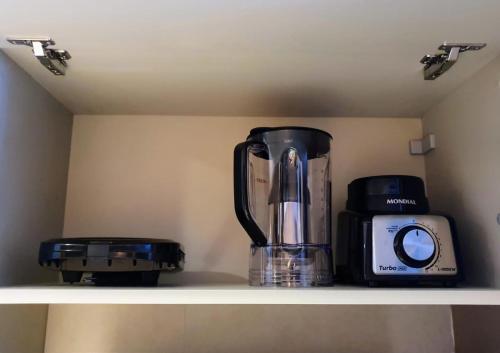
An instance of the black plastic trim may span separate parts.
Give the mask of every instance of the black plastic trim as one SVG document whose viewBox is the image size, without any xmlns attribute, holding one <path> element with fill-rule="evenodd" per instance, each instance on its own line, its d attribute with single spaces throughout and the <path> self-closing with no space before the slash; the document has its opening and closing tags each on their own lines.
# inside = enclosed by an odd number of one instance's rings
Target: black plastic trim
<svg viewBox="0 0 500 353">
<path fill-rule="evenodd" d="M 325 131 L 320 129 L 302 126 L 280 126 L 278 127 L 259 127 L 251 129 L 249 136 L 250 137 L 263 133 L 272 131 L 289 130 L 298 130 L 315 132 L 324 134 L 328 136 L 329 138 L 333 139 L 333 136 L 329 133 Z"/>
<path fill-rule="evenodd" d="M 247 141 L 236 145 L 234 152 L 234 202 L 236 215 L 240 223 L 254 243 L 259 246 L 265 246 L 267 243 L 267 239 L 253 218 L 248 206 L 248 198 L 247 181 L 248 169 L 247 165 L 248 155 L 248 147 L 257 144 L 254 142 Z"/>
<path fill-rule="evenodd" d="M 348 198 L 346 204 L 346 208 L 351 211 L 373 214 L 425 214 L 429 212 L 429 203 L 426 197 L 424 183 L 422 179 L 418 177 L 409 175 L 378 175 L 367 177 L 359 178 L 350 182 L 348 186 Z"/>
</svg>

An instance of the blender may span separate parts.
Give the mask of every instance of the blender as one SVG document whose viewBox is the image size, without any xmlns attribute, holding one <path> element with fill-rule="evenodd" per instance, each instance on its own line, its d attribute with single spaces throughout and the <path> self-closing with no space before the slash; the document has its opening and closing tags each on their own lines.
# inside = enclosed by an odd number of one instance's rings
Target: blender
<svg viewBox="0 0 500 353">
<path fill-rule="evenodd" d="M 331 208 L 330 150 L 332 136 L 324 131 L 306 127 L 260 127 L 251 130 L 245 142 L 238 144 L 234 151 L 234 199 L 237 218 L 252 240 L 250 251 L 249 284 L 256 286 L 272 286 L 297 287 L 332 285 Z"/>
</svg>

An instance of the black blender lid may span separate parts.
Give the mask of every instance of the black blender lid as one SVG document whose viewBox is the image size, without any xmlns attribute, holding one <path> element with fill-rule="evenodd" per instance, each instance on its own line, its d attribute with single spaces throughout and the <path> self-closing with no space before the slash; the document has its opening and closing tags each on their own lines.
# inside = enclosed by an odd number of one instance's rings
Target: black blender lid
<svg viewBox="0 0 500 353">
<path fill-rule="evenodd" d="M 272 131 L 287 130 L 297 130 L 308 131 L 325 134 L 326 135 L 330 138 L 333 138 L 331 134 L 323 130 L 318 129 L 309 127 L 301 126 L 280 126 L 278 127 L 259 127 L 251 129 L 249 136 L 251 136 L 263 133 Z"/>
<path fill-rule="evenodd" d="M 110 259 L 117 258 L 125 258 L 147 260 L 161 262 L 166 262 L 177 259 L 171 256 L 183 253 L 180 243 L 165 239 L 141 238 L 101 237 L 79 237 L 77 238 L 68 238 L 52 239 L 41 242 L 39 254 L 39 263 L 50 262 L 56 260 L 63 260 L 69 258 L 73 259 L 78 258 L 84 259 L 92 257 L 105 257 Z"/>
<path fill-rule="evenodd" d="M 64 282 L 79 282 L 82 277 L 83 273 L 91 273 L 96 285 L 156 285 L 160 272 L 174 272 L 182 270 L 185 255 L 180 243 L 166 239 L 140 238 L 105 237 L 80 237 L 76 238 L 68 238 L 52 239 L 41 242 L 39 252 L 39 264 L 46 268 L 62 272 Z"/>
<path fill-rule="evenodd" d="M 84 244 L 148 244 L 146 243 L 155 244 L 161 244 L 170 243 L 179 244 L 176 242 L 168 239 L 146 238 L 120 237 L 66 237 L 64 238 L 58 238 L 50 239 L 43 242 L 46 243 L 51 243 Z"/>
<path fill-rule="evenodd" d="M 346 208 L 351 211 L 372 213 L 421 214 L 429 212 L 429 205 L 425 193 L 425 188 L 423 180 L 419 177 L 407 175 L 382 175 L 354 179 L 348 186 L 348 198 Z"/>
</svg>

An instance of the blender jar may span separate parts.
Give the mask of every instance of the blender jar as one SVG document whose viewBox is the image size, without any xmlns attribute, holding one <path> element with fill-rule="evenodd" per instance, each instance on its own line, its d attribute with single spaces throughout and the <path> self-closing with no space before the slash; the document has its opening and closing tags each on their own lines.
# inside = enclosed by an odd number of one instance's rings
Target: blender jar
<svg viewBox="0 0 500 353">
<path fill-rule="evenodd" d="M 330 134 L 320 130 L 303 127 L 253 128 L 246 141 L 236 146 L 234 158 L 235 194 L 235 208 L 238 219 L 251 238 L 249 280 L 251 285 L 270 286 L 301 287 L 332 284 L 331 214 L 330 146 L 332 138 Z"/>
</svg>

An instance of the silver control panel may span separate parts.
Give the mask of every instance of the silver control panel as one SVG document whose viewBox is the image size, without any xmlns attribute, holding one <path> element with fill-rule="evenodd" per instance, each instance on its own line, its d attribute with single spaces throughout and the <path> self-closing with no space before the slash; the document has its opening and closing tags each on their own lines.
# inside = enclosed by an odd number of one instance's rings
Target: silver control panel
<svg viewBox="0 0 500 353">
<path fill-rule="evenodd" d="M 457 273 L 457 268 L 450 226 L 448 221 L 444 216 L 430 215 L 379 215 L 372 218 L 372 255 L 373 261 L 372 266 L 374 274 L 381 275 L 453 275 Z"/>
</svg>

